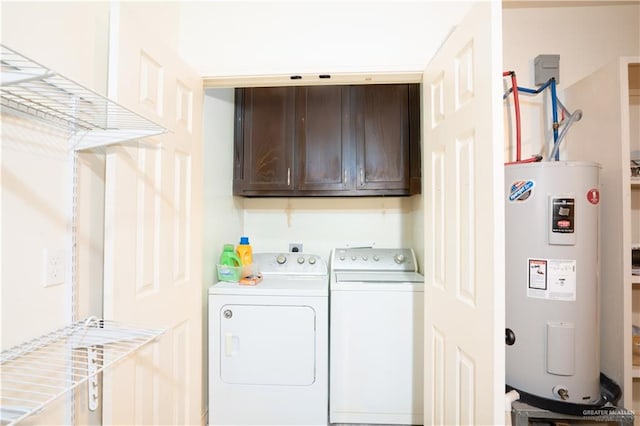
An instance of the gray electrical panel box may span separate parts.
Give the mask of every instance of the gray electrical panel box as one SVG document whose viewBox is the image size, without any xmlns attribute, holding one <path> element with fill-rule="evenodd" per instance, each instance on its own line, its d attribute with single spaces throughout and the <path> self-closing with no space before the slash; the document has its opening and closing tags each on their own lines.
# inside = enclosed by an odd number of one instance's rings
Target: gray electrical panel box
<svg viewBox="0 0 640 426">
<path fill-rule="evenodd" d="M 547 54 L 545 55 L 538 55 L 534 61 L 534 75 L 535 85 L 543 85 L 552 78 L 555 78 L 556 84 L 559 84 L 559 63 L 560 55 Z"/>
</svg>

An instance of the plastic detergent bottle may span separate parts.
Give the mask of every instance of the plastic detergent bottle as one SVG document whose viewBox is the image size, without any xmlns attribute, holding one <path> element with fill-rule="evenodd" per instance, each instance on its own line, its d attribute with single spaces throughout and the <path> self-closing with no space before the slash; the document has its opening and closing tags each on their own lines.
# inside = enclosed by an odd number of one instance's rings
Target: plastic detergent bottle
<svg viewBox="0 0 640 426">
<path fill-rule="evenodd" d="M 248 265 L 252 264 L 252 248 L 249 242 L 249 238 L 245 236 L 242 236 L 236 250 L 242 264 L 243 265 Z"/>
<path fill-rule="evenodd" d="M 233 244 L 224 244 L 222 253 L 220 257 L 220 265 L 236 267 L 242 266 L 241 260 L 234 250 Z"/>
</svg>

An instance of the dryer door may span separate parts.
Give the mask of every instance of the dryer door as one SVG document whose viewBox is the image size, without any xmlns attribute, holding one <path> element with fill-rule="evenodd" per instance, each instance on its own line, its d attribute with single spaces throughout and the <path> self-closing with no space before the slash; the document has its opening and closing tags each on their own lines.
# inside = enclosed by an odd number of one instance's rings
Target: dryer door
<svg viewBox="0 0 640 426">
<path fill-rule="evenodd" d="M 282 306 L 229 304 L 223 306 L 220 312 L 220 372 L 222 381 L 231 384 L 268 385 L 295 385 L 304 386 L 313 384 L 315 380 L 315 311 L 310 306 Z"/>
</svg>

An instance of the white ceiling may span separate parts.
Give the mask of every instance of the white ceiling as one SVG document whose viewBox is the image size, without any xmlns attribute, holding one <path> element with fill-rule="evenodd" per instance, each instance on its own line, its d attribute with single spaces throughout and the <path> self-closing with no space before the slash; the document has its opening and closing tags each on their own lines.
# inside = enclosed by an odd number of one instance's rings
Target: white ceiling
<svg viewBox="0 0 640 426">
<path fill-rule="evenodd" d="M 455 25 L 468 10 L 471 4 L 467 1 L 389 1 L 185 1 L 180 4 L 180 36 L 178 44 L 180 55 L 205 78 L 241 77 L 333 74 L 404 73 L 414 74 L 422 71 Z"/>
</svg>

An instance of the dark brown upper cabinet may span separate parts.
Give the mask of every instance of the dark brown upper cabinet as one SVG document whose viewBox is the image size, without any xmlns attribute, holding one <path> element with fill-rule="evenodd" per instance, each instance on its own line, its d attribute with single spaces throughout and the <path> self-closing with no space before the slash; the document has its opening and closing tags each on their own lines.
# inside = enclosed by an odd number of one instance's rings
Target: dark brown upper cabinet
<svg viewBox="0 0 640 426">
<path fill-rule="evenodd" d="M 236 121 L 235 165 L 234 190 L 268 194 L 272 191 L 290 191 L 294 186 L 293 154 L 294 132 L 294 93 L 287 87 L 275 87 L 240 91 L 241 108 L 236 107 L 237 116 Z"/>
<path fill-rule="evenodd" d="M 348 86 L 313 86 L 296 88 L 296 132 L 295 155 L 297 167 L 297 188 L 300 192 L 327 191 L 343 191 L 349 189 L 349 176 L 352 160 L 351 148 L 352 134 L 352 128 L 350 116 L 350 99 Z"/>
<path fill-rule="evenodd" d="M 354 119 L 355 125 L 357 190 L 361 191 L 403 195 L 410 192 L 412 174 L 419 178 L 419 170 L 415 170 L 416 165 L 419 169 L 419 149 L 412 150 L 412 144 L 419 148 L 419 103 L 417 85 L 396 84 L 394 85 L 374 85 L 356 86 L 352 88 L 355 115 Z"/>
<path fill-rule="evenodd" d="M 418 85 L 396 84 L 390 85 L 285 87 L 236 89 L 236 109 L 234 183 L 234 194 L 248 196 L 343 196 L 410 195 L 420 192 L 420 138 Z"/>
</svg>

